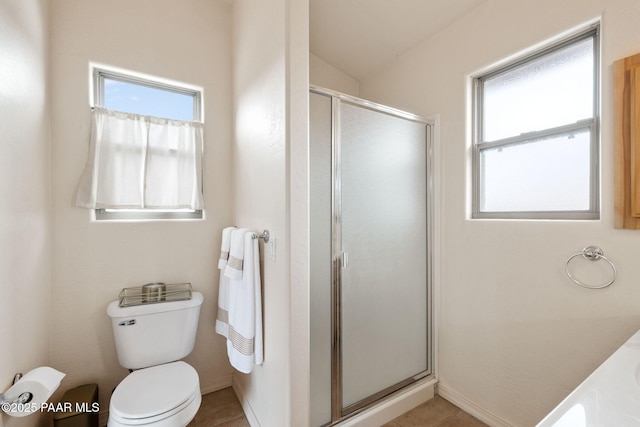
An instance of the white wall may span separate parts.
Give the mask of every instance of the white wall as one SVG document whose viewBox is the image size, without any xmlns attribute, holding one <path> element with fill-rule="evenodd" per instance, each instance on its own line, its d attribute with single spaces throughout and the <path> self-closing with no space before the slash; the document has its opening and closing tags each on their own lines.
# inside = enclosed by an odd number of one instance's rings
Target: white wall
<svg viewBox="0 0 640 427">
<path fill-rule="evenodd" d="M 357 97 L 359 94 L 359 81 L 348 75 L 325 61 L 316 55 L 309 53 L 309 80 L 311 84 Z"/>
<path fill-rule="evenodd" d="M 292 319 L 307 320 L 308 312 L 304 309 L 307 289 L 306 260 L 306 166 L 308 67 L 308 4 L 301 0 L 235 0 L 234 5 L 234 83 L 235 143 L 234 152 L 236 201 L 235 206 L 235 225 L 262 230 L 268 228 L 275 243 L 275 260 L 270 252 L 270 245 L 262 246 L 264 339 L 264 365 L 255 368 L 251 375 L 235 374 L 234 386 L 253 425 L 272 426 L 305 425 L 291 422 L 308 416 L 308 350 L 307 341 L 297 341 L 292 337 L 309 334 L 305 324 L 295 324 Z M 292 286 L 296 277 L 304 281 L 298 289 Z M 295 385 L 296 395 L 292 395 L 292 383 L 306 387 L 300 390 Z M 291 174 L 300 177 L 302 181 L 291 180 Z M 291 156 L 302 162 L 295 164 Z M 300 356 L 294 360 L 292 354 Z"/>
<path fill-rule="evenodd" d="M 218 283 L 217 259 L 219 255 L 221 229 L 233 223 L 233 205 L 231 75 L 231 6 L 223 0 L 190 0 L 186 1 L 156 0 L 93 2 L 82 0 L 51 0 L 52 151 L 53 219 L 53 270 L 51 336 L 51 362 L 66 373 L 65 388 L 88 382 L 98 382 L 101 392 L 101 411 L 106 412 L 112 388 L 128 373 L 117 362 L 110 321 L 105 310 L 109 302 L 116 299 L 121 288 L 157 281 L 172 282 L 189 282 L 205 296 L 195 349 L 187 359 L 198 371 L 203 393 L 231 385 L 232 370 L 227 360 L 224 339 L 214 333 Z M 205 139 L 205 189 L 206 219 L 201 221 L 167 222 L 91 223 L 88 210 L 75 207 L 73 203 L 77 183 L 86 162 L 90 124 L 89 93 L 89 61 L 107 64 L 204 87 Z"/>
<path fill-rule="evenodd" d="M 612 62 L 640 51 L 640 33 L 636 30 L 640 15 L 640 4 L 635 0 L 541 0 L 533 1 L 489 0 L 480 7 L 398 59 L 392 66 L 361 81 L 360 92 L 362 97 L 424 115 L 440 113 L 440 141 L 441 198 L 438 209 L 442 225 L 442 251 L 438 259 L 441 314 L 439 319 L 439 374 L 442 393 L 464 404 L 477 405 L 497 423 L 501 421 L 516 426 L 533 426 L 640 326 L 640 264 L 636 261 L 640 255 L 640 232 L 613 229 L 613 185 Z M 469 75 L 602 15 L 601 221 L 514 221 L 470 220 L 470 192 Z M 589 244 L 599 244 L 620 270 L 616 283 L 605 290 L 587 290 L 571 283 L 563 271 L 566 260 Z"/>
<path fill-rule="evenodd" d="M 47 80 L 47 51 L 48 13 L 47 2 L 38 0 L 8 0 L 0 2 L 0 101 L 0 129 L 3 151 L 0 161 L 0 322 L 2 326 L 2 340 L 0 346 L 0 394 L 11 385 L 14 374 L 18 372 L 26 373 L 36 367 L 49 364 L 48 326 L 50 314 L 51 229 L 49 215 L 49 180 L 50 176 Z M 41 416 L 33 415 L 23 418 L 12 418 L 0 412 L 0 427 L 36 425 Z"/>
<path fill-rule="evenodd" d="M 288 223 L 290 230 L 290 315 L 288 327 L 290 334 L 289 340 L 290 376 L 287 406 L 290 416 L 289 425 L 294 427 L 309 425 L 310 419 L 310 256 L 309 180 L 309 76 L 310 72 L 309 37 L 309 0 L 289 0 L 287 14 L 287 50 L 289 55 L 287 63 L 288 135 L 287 173 L 288 199 Z"/>
<path fill-rule="evenodd" d="M 286 217 L 286 109 L 284 0 L 235 0 L 233 7 L 233 94 L 235 119 L 234 152 L 234 187 L 236 191 L 235 225 L 259 230 L 268 229 L 276 244 L 276 262 L 265 256 L 265 247 L 261 242 L 262 263 L 264 358 L 263 366 L 256 366 L 250 375 L 235 373 L 234 388 L 252 425 L 269 426 L 286 426 L 286 413 L 288 366 L 288 289 L 289 283 L 287 274 L 289 250 Z"/>
</svg>

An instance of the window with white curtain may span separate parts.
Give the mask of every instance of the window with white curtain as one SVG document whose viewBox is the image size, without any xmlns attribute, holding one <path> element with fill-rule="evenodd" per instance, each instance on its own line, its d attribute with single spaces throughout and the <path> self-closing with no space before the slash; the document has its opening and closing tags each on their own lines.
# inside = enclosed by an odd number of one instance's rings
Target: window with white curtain
<svg viewBox="0 0 640 427">
<path fill-rule="evenodd" d="M 599 173 L 598 101 L 599 85 L 599 26 L 594 26 L 582 32 L 545 48 L 529 56 L 502 66 L 474 79 L 475 90 L 474 115 L 475 121 L 473 218 L 580 219 L 599 219 Z"/>
<path fill-rule="evenodd" d="M 78 206 L 94 209 L 98 220 L 131 219 L 176 219 L 201 218 L 204 207 L 202 186 L 203 148 L 203 128 L 201 106 L 202 93 L 199 89 L 162 80 L 95 67 L 93 71 L 93 95 L 92 122 L 88 160 L 79 184 L 76 202 Z"/>
</svg>

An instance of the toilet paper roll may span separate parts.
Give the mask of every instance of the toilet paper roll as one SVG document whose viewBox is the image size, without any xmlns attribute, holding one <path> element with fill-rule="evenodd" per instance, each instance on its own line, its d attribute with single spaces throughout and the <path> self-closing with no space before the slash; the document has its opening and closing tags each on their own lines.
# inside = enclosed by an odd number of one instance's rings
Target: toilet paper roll
<svg viewBox="0 0 640 427">
<path fill-rule="evenodd" d="M 9 415 L 17 417 L 22 417 L 41 410 L 42 406 L 57 389 L 65 374 L 49 367 L 40 367 L 32 370 L 25 375 L 6 391 L 5 396 L 5 402 L 1 404 L 2 410 Z M 31 393 L 32 397 L 28 402 L 24 403 L 13 402 L 24 393 Z"/>
</svg>

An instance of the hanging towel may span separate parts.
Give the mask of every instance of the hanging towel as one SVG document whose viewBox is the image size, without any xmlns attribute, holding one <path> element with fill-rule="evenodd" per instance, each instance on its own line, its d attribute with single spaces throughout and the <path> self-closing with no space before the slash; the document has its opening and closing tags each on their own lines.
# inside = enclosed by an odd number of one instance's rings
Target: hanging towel
<svg viewBox="0 0 640 427">
<path fill-rule="evenodd" d="M 227 264 L 224 271 L 225 276 L 232 280 L 241 280 L 243 275 L 244 253 L 244 235 L 250 230 L 244 229 L 237 229 L 231 231 L 229 256 Z"/>
<path fill-rule="evenodd" d="M 218 299 L 218 308 L 215 325 L 215 330 L 217 333 L 226 337 L 228 336 L 228 318 L 229 296 L 228 288 L 230 280 L 224 275 L 224 271 L 227 265 L 230 249 L 231 235 L 232 231 L 236 230 L 236 227 L 226 227 L 222 233 L 222 240 L 220 257 L 218 263 L 218 268 L 221 270 L 220 273 Z"/>
<path fill-rule="evenodd" d="M 230 279 L 228 293 L 227 351 L 231 365 L 240 372 L 247 373 L 252 372 L 254 365 L 262 365 L 263 358 L 262 306 L 258 239 L 254 239 L 255 232 L 244 230 L 241 240 L 236 238 L 240 231 L 236 230 L 232 232 L 231 247 L 231 257 L 234 253 L 234 244 L 242 244 L 242 262 L 243 268 L 239 279 L 231 279 L 226 271 L 231 271 L 231 275 L 236 276 L 236 269 L 229 263 L 225 270 L 225 277 Z"/>
<path fill-rule="evenodd" d="M 231 236 L 231 232 L 237 228 L 232 226 L 227 228 L 223 229 L 220 256 L 218 263 L 218 268 L 223 270 L 226 266 L 228 261 L 229 256 Z"/>
</svg>

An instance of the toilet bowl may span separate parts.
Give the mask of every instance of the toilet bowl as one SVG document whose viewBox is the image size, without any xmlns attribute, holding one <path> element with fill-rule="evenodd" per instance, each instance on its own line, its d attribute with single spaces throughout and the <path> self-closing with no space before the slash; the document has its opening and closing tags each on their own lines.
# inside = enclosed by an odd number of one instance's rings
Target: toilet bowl
<svg viewBox="0 0 640 427">
<path fill-rule="evenodd" d="M 135 371 L 125 378 L 115 389 L 110 401 L 108 427 L 138 426 L 151 424 L 155 427 L 173 427 L 186 426 L 194 417 L 201 403 L 201 398 L 198 375 L 194 368 L 182 361 L 171 363 L 143 369 Z"/>
<path fill-rule="evenodd" d="M 111 317 L 118 359 L 122 366 L 133 371 L 115 388 L 110 401 L 108 427 L 144 426 L 149 427 L 184 427 L 195 417 L 202 400 L 198 374 L 192 366 L 180 360 L 191 352 L 194 345 L 200 309 L 203 299 L 202 293 L 194 292 L 191 299 L 183 301 L 176 301 L 128 307 L 120 307 L 116 300 L 107 307 L 107 313 Z"/>
</svg>

